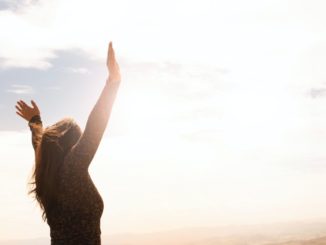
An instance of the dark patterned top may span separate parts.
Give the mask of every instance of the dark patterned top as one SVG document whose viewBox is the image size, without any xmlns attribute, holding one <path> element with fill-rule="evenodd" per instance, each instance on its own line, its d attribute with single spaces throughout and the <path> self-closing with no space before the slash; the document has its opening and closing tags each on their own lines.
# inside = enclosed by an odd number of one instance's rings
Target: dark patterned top
<svg viewBox="0 0 326 245">
<path fill-rule="evenodd" d="M 103 201 L 88 172 L 88 168 L 97 150 L 106 127 L 117 90 L 119 86 L 115 84 L 110 84 L 105 86 L 100 97 L 92 111 L 88 119 L 84 132 L 78 141 L 67 154 L 65 158 L 60 172 L 58 188 L 60 193 L 56 204 L 51 213 L 47 214 L 47 222 L 50 228 L 51 245 L 97 245 L 101 244 L 101 237 L 100 220 L 104 206 Z M 32 132 L 32 143 L 36 151 L 42 136 L 43 128 L 40 116 L 36 116 L 28 123 Z"/>
</svg>

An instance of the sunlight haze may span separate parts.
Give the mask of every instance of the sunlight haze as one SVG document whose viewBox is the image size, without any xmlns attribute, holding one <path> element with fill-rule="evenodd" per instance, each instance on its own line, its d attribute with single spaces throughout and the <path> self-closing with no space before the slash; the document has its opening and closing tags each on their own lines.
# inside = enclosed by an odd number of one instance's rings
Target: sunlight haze
<svg viewBox="0 0 326 245">
<path fill-rule="evenodd" d="M 152 1 L 144 0 L 95 1 L 59 0 L 0 0 L 0 110 L 1 114 L 0 133 L 0 183 L 1 189 L 0 240 L 49 237 L 49 227 L 41 221 L 41 212 L 31 197 L 27 196 L 27 181 L 32 169 L 34 156 L 28 124 L 15 115 L 15 102 L 20 99 L 38 101 L 44 125 L 48 126 L 66 116 L 73 117 L 84 128 L 88 116 L 106 80 L 105 59 L 108 41 L 112 40 L 121 69 L 122 82 L 104 138 L 90 168 L 92 178 L 104 200 L 104 212 L 101 219 L 102 234 L 145 233 L 189 227 L 206 227 L 324 220 L 326 203 L 325 186 L 326 111 L 324 106 L 326 93 L 326 46 L 325 15 L 326 1 L 292 0 L 218 0 L 187 1 L 179 0 Z"/>
</svg>

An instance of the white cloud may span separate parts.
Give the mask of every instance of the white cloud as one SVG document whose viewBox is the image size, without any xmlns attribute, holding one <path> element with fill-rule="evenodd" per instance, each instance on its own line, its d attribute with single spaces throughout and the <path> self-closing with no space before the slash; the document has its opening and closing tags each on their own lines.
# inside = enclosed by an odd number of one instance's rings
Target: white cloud
<svg viewBox="0 0 326 245">
<path fill-rule="evenodd" d="M 324 87 L 320 87 L 322 88 L 313 88 L 308 91 L 308 96 L 309 96 L 314 99 L 316 98 L 323 97 L 324 97 L 326 93 L 326 88 Z"/>
<path fill-rule="evenodd" d="M 30 86 L 29 85 L 25 85 L 13 84 L 11 87 L 11 89 L 7 89 L 6 92 L 10 93 L 21 94 L 30 94 L 34 93 L 34 89 Z"/>
<path fill-rule="evenodd" d="M 61 89 L 61 87 L 57 86 L 52 86 L 44 88 L 47 90 L 51 90 L 56 91 Z"/>
<path fill-rule="evenodd" d="M 87 68 L 83 67 L 69 67 L 71 68 L 67 68 L 67 71 L 74 73 L 81 74 L 85 74 L 89 73 L 89 70 Z"/>
<path fill-rule="evenodd" d="M 47 59 L 54 58 L 53 49 L 54 47 L 50 48 L 46 43 L 48 39 L 46 30 L 35 25 L 25 20 L 20 13 L 16 13 L 8 10 L 0 12 L 0 28 L 3 30 L 0 35 L 0 51 L 2 60 L 0 65 L 4 68 L 13 67 L 33 67 L 41 69 L 45 69 L 51 66 Z"/>
<path fill-rule="evenodd" d="M 42 0 L 36 4 L 27 6 L 18 12 L 0 11 L 0 27 L 2 31 L 0 35 L 0 54 L 5 60 L 2 65 L 9 67 L 13 66 L 46 68 L 50 66 L 49 59 L 54 57 L 55 50 L 78 48 L 89 53 L 90 57 L 105 58 L 107 42 L 112 39 L 119 50 L 118 55 L 138 61 L 147 60 L 153 61 L 166 60 L 177 62 L 192 62 L 216 64 L 223 67 L 240 69 L 255 66 L 263 75 L 266 70 L 263 66 L 288 67 L 303 47 L 308 46 L 316 41 L 325 39 L 324 29 L 308 14 L 302 11 L 302 6 L 307 5 L 309 1 L 286 1 L 290 11 L 282 11 L 284 1 L 260 1 L 252 0 L 244 4 L 239 0 L 215 2 L 210 0 L 200 1 L 164 1 L 155 3 L 145 0 L 135 2 L 128 0 L 112 2 L 97 0 L 91 2 L 87 1 Z M 319 2 L 311 7 L 312 11 L 318 11 L 317 18 L 325 18 L 317 9 L 322 9 L 325 3 Z M 261 59 L 268 63 L 262 64 Z"/>
<path fill-rule="evenodd" d="M 0 9 L 9 9 L 15 11 L 20 11 L 25 8 L 28 7 L 33 6 L 31 5 L 37 4 L 39 0 L 2 0 L 0 3 Z"/>
</svg>

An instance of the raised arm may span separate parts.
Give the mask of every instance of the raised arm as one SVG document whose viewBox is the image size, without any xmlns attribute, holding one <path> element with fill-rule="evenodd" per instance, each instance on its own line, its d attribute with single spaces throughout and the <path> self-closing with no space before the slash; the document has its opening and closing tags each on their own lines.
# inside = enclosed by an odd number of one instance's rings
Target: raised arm
<svg viewBox="0 0 326 245">
<path fill-rule="evenodd" d="M 78 141 L 71 150 L 71 154 L 75 157 L 77 166 L 80 168 L 88 168 L 96 152 L 101 140 L 107 125 L 111 112 L 120 83 L 121 77 L 118 63 L 116 61 L 114 51 L 110 41 L 108 52 L 107 61 L 107 65 L 109 73 L 109 76 L 98 100 L 90 114 L 84 131 L 82 135 Z"/>
<path fill-rule="evenodd" d="M 43 127 L 40 115 L 40 111 L 38 107 L 34 101 L 33 100 L 31 101 L 32 107 L 28 106 L 24 101 L 21 100 L 17 102 L 16 106 L 15 106 L 17 110 L 16 113 L 24 119 L 28 121 L 28 124 L 32 133 L 32 144 L 35 152 L 41 140 L 43 131 Z"/>
</svg>

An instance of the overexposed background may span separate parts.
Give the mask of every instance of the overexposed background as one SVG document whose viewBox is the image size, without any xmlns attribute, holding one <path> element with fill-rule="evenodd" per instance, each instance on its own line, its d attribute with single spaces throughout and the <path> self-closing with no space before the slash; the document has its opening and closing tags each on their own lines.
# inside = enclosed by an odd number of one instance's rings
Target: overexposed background
<svg viewBox="0 0 326 245">
<path fill-rule="evenodd" d="M 50 229 L 41 221 L 41 212 L 28 194 L 26 186 L 33 163 L 33 152 L 27 123 L 15 115 L 14 105 L 18 99 L 35 100 L 39 105 L 45 127 L 66 116 L 73 117 L 83 127 L 106 79 L 105 61 L 108 42 L 112 39 L 121 68 L 123 80 L 104 139 L 91 166 L 91 174 L 105 202 L 105 209 L 102 218 L 102 235 L 130 232 L 143 233 L 187 227 L 252 224 L 319 220 L 324 218 L 326 202 L 325 185 L 326 111 L 324 107 L 326 95 L 326 59 L 325 2 L 316 0 L 200 0 L 120 1 L 42 0 L 0 0 L 0 185 L 1 191 L 0 240 L 19 238 L 48 237 Z"/>
</svg>

